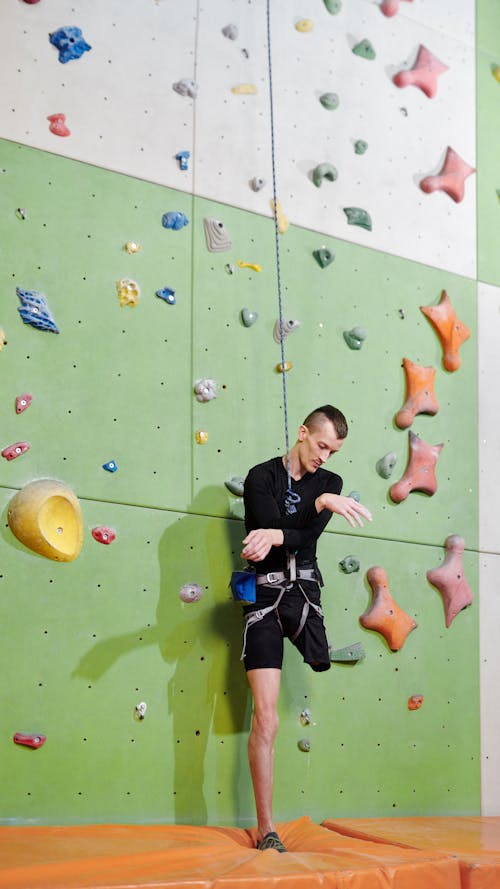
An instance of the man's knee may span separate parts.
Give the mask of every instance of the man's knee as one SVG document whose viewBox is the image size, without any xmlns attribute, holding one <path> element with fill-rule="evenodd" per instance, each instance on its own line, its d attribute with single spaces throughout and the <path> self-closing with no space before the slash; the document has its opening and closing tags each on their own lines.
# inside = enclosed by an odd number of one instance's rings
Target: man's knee
<svg viewBox="0 0 500 889">
<path fill-rule="evenodd" d="M 279 718 L 276 708 L 272 707 L 261 707 L 254 710 L 252 722 L 252 732 L 264 741 L 274 741 L 279 725 Z"/>
</svg>

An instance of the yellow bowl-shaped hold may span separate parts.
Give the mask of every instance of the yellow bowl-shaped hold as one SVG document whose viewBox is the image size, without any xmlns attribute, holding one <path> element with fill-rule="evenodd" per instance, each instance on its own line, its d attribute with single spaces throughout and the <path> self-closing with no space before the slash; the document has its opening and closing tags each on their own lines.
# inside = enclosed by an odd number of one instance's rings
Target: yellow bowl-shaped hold
<svg viewBox="0 0 500 889">
<path fill-rule="evenodd" d="M 302 33 L 310 32 L 314 27 L 314 23 L 310 19 L 301 19 L 296 22 L 295 25 L 296 30 Z"/>
<path fill-rule="evenodd" d="M 291 361 L 286 361 L 284 367 L 285 372 L 287 372 L 292 369 L 293 365 Z M 280 373 L 283 373 L 283 365 L 280 361 L 280 363 L 276 365 L 276 371 Z"/>
<path fill-rule="evenodd" d="M 11 499 L 8 509 L 8 523 L 15 537 L 29 549 L 52 560 L 69 562 L 77 558 L 81 550 L 83 539 L 83 521 L 81 508 L 78 499 L 72 490 L 61 482 L 51 479 L 40 479 L 27 484 Z"/>
<path fill-rule="evenodd" d="M 203 444 L 207 443 L 208 439 L 208 434 L 206 431 L 202 430 L 197 430 L 195 434 L 195 439 L 198 444 Z"/>
</svg>

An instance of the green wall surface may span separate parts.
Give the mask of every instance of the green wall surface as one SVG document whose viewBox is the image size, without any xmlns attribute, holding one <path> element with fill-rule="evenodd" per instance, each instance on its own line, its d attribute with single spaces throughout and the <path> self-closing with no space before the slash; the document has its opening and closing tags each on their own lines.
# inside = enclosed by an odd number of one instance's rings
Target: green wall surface
<svg viewBox="0 0 500 889">
<path fill-rule="evenodd" d="M 1 389 L 0 410 L 1 447 L 27 439 L 32 448 L 14 461 L 0 461 L 2 523 L 0 585 L 3 684 L 0 777 L 3 789 L 0 819 L 3 823 L 152 822 L 252 824 L 255 815 L 245 750 L 251 710 L 241 657 L 241 616 L 227 589 L 231 569 L 240 565 L 242 503 L 223 482 L 283 449 L 282 376 L 274 370 L 281 353 L 272 336 L 277 310 L 273 222 L 249 213 L 4 141 L 0 143 L 1 324 L 9 341 L 0 354 Z M 286 316 L 302 323 L 286 340 L 291 437 L 309 409 L 330 400 L 345 411 L 351 427 L 346 445 L 331 465 L 374 513 L 373 524 L 355 532 L 335 516 L 320 544 L 327 626 L 335 648 L 362 640 L 366 660 L 315 676 L 288 646 L 281 694 L 275 798 L 277 818 L 407 814 L 475 814 L 479 809 L 478 607 L 468 608 L 445 630 L 442 601 L 424 574 L 442 561 L 444 540 L 453 532 L 466 538 L 465 569 L 472 590 L 477 591 L 477 511 L 476 388 L 476 287 L 473 281 L 293 227 L 280 239 Z M 15 491 L 39 476 L 64 480 L 81 499 L 85 529 L 84 548 L 75 563 L 59 564 L 33 554 L 14 538 L 7 524 L 7 506 Z M 403 357 L 436 369 L 437 416 L 417 416 L 411 428 L 430 444 L 445 443 L 437 465 L 438 491 L 432 498 L 415 492 L 396 507 L 387 492 L 406 467 L 408 436 L 392 420 L 404 401 Z M 371 600 L 366 570 L 377 563 L 386 569 L 393 598 L 419 623 L 399 653 L 392 653 L 380 635 L 361 629 L 358 619 Z M 436 304 L 444 288 L 472 335 L 462 348 L 462 367 L 454 375 L 442 370 L 439 340 L 418 306 Z M 61 331 L 58 336 L 21 323 L 15 286 L 43 291 Z M 234 243 L 230 252 L 209 253 L 202 226 L 205 216 L 222 220 Z M 138 280 L 143 295 L 135 308 L 119 306 L 114 282 L 125 275 Z M 203 405 L 195 400 L 192 384 L 204 377 L 217 380 L 218 398 Z M 47 743 L 36 752 L 11 743 L 14 731 L 46 733 Z M 361 351 L 349 351 L 341 332 L 356 325 L 366 326 L 369 335 Z M 170 209 L 186 212 L 190 225 L 178 232 L 162 229 L 161 216 Z M 392 449 L 399 455 L 391 481 L 376 474 L 375 461 Z M 177 596 L 186 581 L 205 588 L 201 602 L 185 605 Z M 102 547 L 90 535 L 96 524 L 116 528 L 116 542 Z M 361 572 L 343 576 L 337 563 L 350 552 L 360 557 Z M 311 252 L 324 244 L 335 251 L 336 260 L 322 271 Z M 168 306 L 154 292 L 167 284 L 176 288 L 177 304 Z M 13 408 L 16 395 L 32 393 L 33 405 L 19 416 Z M 239 318 L 244 305 L 259 313 L 256 325 L 246 329 Z M 424 707 L 410 714 L 406 701 L 411 694 L 424 694 Z M 149 704 L 145 720 L 134 720 L 134 706 L 142 700 Z M 141 252 L 129 257 L 122 246 L 130 239 L 142 244 Z M 298 715 L 309 706 L 314 724 L 303 729 Z M 296 743 L 308 734 L 312 752 L 300 753 Z M 238 268 L 237 259 L 261 265 L 261 272 Z M 196 444 L 195 431 L 207 430 L 208 443 Z M 101 465 L 113 458 L 118 472 L 107 474 Z M 17 207 L 26 207 L 27 219 L 16 218 Z"/>
</svg>

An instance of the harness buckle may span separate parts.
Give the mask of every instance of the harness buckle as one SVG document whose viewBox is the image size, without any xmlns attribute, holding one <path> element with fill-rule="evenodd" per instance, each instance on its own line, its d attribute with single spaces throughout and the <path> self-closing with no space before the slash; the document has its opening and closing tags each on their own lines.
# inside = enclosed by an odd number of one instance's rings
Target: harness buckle
<svg viewBox="0 0 500 889">
<path fill-rule="evenodd" d="M 282 572 L 271 572 L 266 575 L 267 577 L 267 582 L 271 584 L 277 583 L 283 577 Z"/>
</svg>

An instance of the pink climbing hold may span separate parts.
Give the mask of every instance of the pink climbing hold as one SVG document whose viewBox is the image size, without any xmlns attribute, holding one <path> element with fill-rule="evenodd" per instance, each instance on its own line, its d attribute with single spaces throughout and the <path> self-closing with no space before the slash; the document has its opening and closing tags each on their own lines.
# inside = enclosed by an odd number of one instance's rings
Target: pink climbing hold
<svg viewBox="0 0 500 889">
<path fill-rule="evenodd" d="M 408 70 L 400 70 L 393 78 L 393 83 L 398 87 L 402 88 L 409 85 L 413 85 L 421 89 L 427 97 L 432 98 L 436 95 L 437 89 L 437 79 L 439 75 L 450 69 L 429 51 L 422 43 L 419 48 L 416 60 L 412 68 Z"/>
<path fill-rule="evenodd" d="M 16 744 L 37 749 L 43 745 L 46 740 L 46 736 L 42 734 L 28 734 L 17 732 L 13 736 L 13 740 Z"/>
<path fill-rule="evenodd" d="M 473 596 L 464 574 L 462 558 L 465 547 L 464 539 L 458 535 L 450 535 L 445 542 L 446 556 L 441 566 L 426 572 L 426 576 L 429 582 L 438 589 L 442 597 L 444 606 L 446 627 L 448 628 L 458 613 L 465 608 L 471 605 L 473 601 Z"/>
<path fill-rule="evenodd" d="M 420 185 L 421 190 L 427 193 L 431 193 L 437 190 L 445 191 L 456 203 L 461 202 L 464 196 L 465 180 L 468 176 L 475 172 L 475 168 L 466 163 L 452 148 L 448 146 L 444 163 L 440 171 L 437 175 L 430 175 L 421 180 Z"/>
<path fill-rule="evenodd" d="M 1 455 L 6 459 L 10 461 L 16 458 L 30 449 L 30 443 L 25 441 L 21 442 L 18 442 L 6 447 L 1 451 Z"/>
<path fill-rule="evenodd" d="M 422 440 L 409 429 L 409 439 L 410 453 L 407 467 L 403 476 L 399 481 L 392 485 L 388 494 L 395 503 L 400 503 L 413 491 L 419 491 L 431 496 L 437 491 L 437 480 L 435 474 L 435 467 L 440 453 L 444 444 L 430 445 Z"/>
<path fill-rule="evenodd" d="M 111 528 L 107 526 L 99 526 L 92 529 L 92 535 L 95 540 L 100 543 L 107 545 L 111 544 L 115 540 L 116 536 L 116 532 Z"/>
<path fill-rule="evenodd" d="M 32 396 L 29 394 L 23 394 L 16 397 L 15 404 L 15 409 L 17 414 L 19 414 L 26 410 L 32 403 Z"/>
<path fill-rule="evenodd" d="M 394 16 L 398 12 L 400 0 L 383 0 L 380 6 L 381 11 L 385 16 L 390 17 Z M 412 2 L 412 0 L 407 0 L 407 2 Z"/>
<path fill-rule="evenodd" d="M 58 136 L 65 137 L 71 135 L 71 132 L 67 126 L 66 127 L 65 119 L 66 121 L 65 114 L 61 113 L 57 113 L 50 115 L 46 118 L 49 122 L 49 131 Z"/>
</svg>

